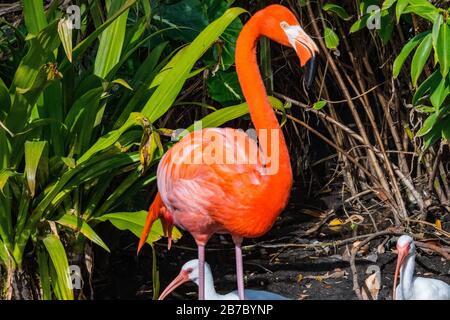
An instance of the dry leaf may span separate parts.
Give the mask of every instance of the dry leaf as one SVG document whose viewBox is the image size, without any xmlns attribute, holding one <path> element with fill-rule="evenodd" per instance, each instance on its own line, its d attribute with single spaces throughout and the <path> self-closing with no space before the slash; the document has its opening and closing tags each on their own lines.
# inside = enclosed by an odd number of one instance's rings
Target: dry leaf
<svg viewBox="0 0 450 320">
<path fill-rule="evenodd" d="M 370 298 L 368 295 L 366 288 L 363 287 L 361 291 L 362 291 L 362 296 L 364 300 L 378 300 L 378 294 L 381 287 L 381 275 L 379 271 L 372 274 L 366 278 L 365 283 L 370 295 Z"/>
<path fill-rule="evenodd" d="M 436 219 L 435 224 L 436 228 L 440 230 L 442 230 L 442 226 L 441 221 L 440 219 Z"/>
<path fill-rule="evenodd" d="M 302 274 L 298 274 L 297 279 L 297 283 L 300 283 L 303 279 L 304 278 Z"/>
<path fill-rule="evenodd" d="M 309 295 L 307 294 L 300 294 L 298 298 L 298 300 L 302 300 L 306 299 Z"/>
</svg>

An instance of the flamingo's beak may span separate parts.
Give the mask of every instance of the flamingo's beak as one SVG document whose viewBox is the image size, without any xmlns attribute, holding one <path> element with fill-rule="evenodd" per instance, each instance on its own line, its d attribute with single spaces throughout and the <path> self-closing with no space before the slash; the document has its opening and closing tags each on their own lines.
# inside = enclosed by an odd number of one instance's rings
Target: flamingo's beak
<svg viewBox="0 0 450 320">
<path fill-rule="evenodd" d="M 308 34 L 304 31 L 302 27 L 298 25 L 289 25 L 282 21 L 281 26 L 286 34 L 289 42 L 294 50 L 295 50 L 300 60 L 300 66 L 305 67 L 304 84 L 305 88 L 308 89 L 311 87 L 315 76 L 316 68 L 315 61 L 316 63 L 316 56 L 319 51 L 318 47 Z"/>
<path fill-rule="evenodd" d="M 190 281 L 188 272 L 184 270 L 182 270 L 179 274 L 166 288 L 161 294 L 158 299 L 158 300 L 162 300 L 179 286 L 189 281 Z"/>
<path fill-rule="evenodd" d="M 397 299 L 396 298 L 396 291 L 398 275 L 400 271 L 400 269 L 405 261 L 405 260 L 409 253 L 409 245 L 404 245 L 406 246 L 397 246 L 398 256 L 396 267 L 394 275 L 393 295 L 393 300 Z"/>
</svg>

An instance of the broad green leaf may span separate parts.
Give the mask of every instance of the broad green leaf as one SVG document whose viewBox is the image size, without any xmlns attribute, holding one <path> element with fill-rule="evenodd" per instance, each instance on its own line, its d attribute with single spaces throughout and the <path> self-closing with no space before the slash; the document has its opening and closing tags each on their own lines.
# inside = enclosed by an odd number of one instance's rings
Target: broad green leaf
<svg viewBox="0 0 450 320">
<path fill-rule="evenodd" d="M 70 62 L 72 62 L 72 24 L 71 20 L 64 18 L 58 22 L 58 33 L 62 43 L 67 57 Z"/>
<path fill-rule="evenodd" d="M 320 110 L 327 105 L 327 101 L 321 100 L 315 103 L 314 102 L 313 109 L 318 110 Z"/>
<path fill-rule="evenodd" d="M 218 102 L 222 105 L 229 105 L 238 102 L 242 102 L 243 98 L 244 99 L 236 72 L 230 69 L 226 71 L 218 71 L 214 76 L 210 76 L 207 82 L 208 92 L 212 99 Z"/>
<path fill-rule="evenodd" d="M 18 173 L 10 169 L 0 169 L 0 192 L 2 192 L 10 177 L 17 175 L 19 175 Z"/>
<path fill-rule="evenodd" d="M 42 290 L 42 300 L 52 300 L 51 289 L 50 275 L 49 268 L 49 264 L 48 266 L 49 260 L 48 255 L 41 245 L 37 247 L 36 253 L 38 266 L 38 270 L 40 281 L 40 286 Z"/>
<path fill-rule="evenodd" d="M 104 249 L 108 252 L 110 252 L 109 248 L 97 234 L 89 225 L 86 221 L 80 218 L 73 215 L 65 214 L 56 221 L 56 222 L 67 227 L 80 232 L 90 240 Z"/>
<path fill-rule="evenodd" d="M 382 9 L 382 10 L 386 10 L 390 8 L 397 0 L 386 0 L 383 2 Z"/>
<path fill-rule="evenodd" d="M 440 27 L 436 45 L 436 51 L 437 57 L 439 61 L 441 74 L 445 78 L 449 72 L 450 66 L 450 25 L 443 23 Z"/>
<path fill-rule="evenodd" d="M 4 243 L 0 239 L 0 264 L 3 264 L 6 268 L 10 267 L 9 264 L 10 260 L 8 252 L 6 247 Z"/>
<path fill-rule="evenodd" d="M 423 40 L 418 47 L 413 57 L 411 67 L 411 77 L 413 85 L 416 86 L 418 79 L 422 72 L 424 67 L 427 62 L 431 52 L 432 46 L 432 37 L 429 33 Z"/>
<path fill-rule="evenodd" d="M 405 8 L 407 9 L 404 9 L 403 13 L 412 13 L 420 16 L 431 22 L 434 22 L 439 12 L 437 8 L 427 1 L 424 1 L 420 4 L 411 4 L 412 0 L 408 0 L 410 1 L 410 5 Z"/>
<path fill-rule="evenodd" d="M 423 125 L 416 135 L 419 137 L 423 136 L 431 131 L 431 130 L 436 123 L 438 118 L 438 112 L 432 114 L 425 120 Z"/>
<path fill-rule="evenodd" d="M 409 3 L 408 1 L 410 0 L 398 0 L 396 7 L 396 19 L 398 24 L 400 21 L 401 16 L 403 13 L 406 7 L 407 7 Z"/>
<path fill-rule="evenodd" d="M 425 94 L 429 91 L 433 92 L 436 89 L 440 82 L 442 78 L 440 73 L 439 70 L 435 70 L 425 81 L 422 82 L 415 92 L 412 101 L 413 105 L 416 105 L 419 100 L 424 97 Z"/>
<path fill-rule="evenodd" d="M 100 37 L 100 43 L 95 61 L 94 74 L 102 78 L 106 77 L 111 69 L 119 62 L 125 37 L 126 25 L 128 14 L 128 10 L 125 10 L 114 22 L 103 31 Z M 119 12 L 121 7 L 126 4 L 125 0 L 109 0 L 110 4 L 108 12 L 109 17 L 113 17 L 115 13 Z"/>
<path fill-rule="evenodd" d="M 130 128 L 134 126 L 142 124 L 143 115 L 139 113 L 132 113 L 128 119 L 123 126 L 116 130 L 111 131 L 97 140 L 83 155 L 77 162 L 77 164 L 81 164 L 87 160 L 93 155 L 110 147 L 119 139 L 122 134 Z"/>
<path fill-rule="evenodd" d="M 369 14 L 365 14 L 367 15 L 362 16 L 362 18 L 357 20 L 355 23 L 353 23 L 350 29 L 350 33 L 354 33 L 366 27 L 367 25 L 368 20 L 370 16 Z"/>
<path fill-rule="evenodd" d="M 131 91 L 133 91 L 133 89 L 128 83 L 128 82 L 123 79 L 116 79 L 111 82 L 117 84 L 118 84 L 126 88 Z"/>
<path fill-rule="evenodd" d="M 448 115 L 446 118 L 442 119 L 443 124 L 444 123 L 442 131 L 442 136 L 445 140 L 450 141 L 450 118 Z"/>
<path fill-rule="evenodd" d="M 438 111 L 438 110 L 444 101 L 446 97 L 450 94 L 450 87 L 448 81 L 445 80 L 447 79 L 441 79 L 440 83 L 432 93 L 430 97 L 430 100 L 432 104 L 436 111 Z"/>
<path fill-rule="evenodd" d="M 328 49 L 336 49 L 339 44 L 339 38 L 337 35 L 331 28 L 325 27 L 324 33 L 325 43 Z"/>
<path fill-rule="evenodd" d="M 440 14 L 439 14 L 433 24 L 432 31 L 433 45 L 435 52 L 437 49 L 438 41 L 438 37 L 441 25 L 442 25 L 443 21 L 443 16 Z"/>
<path fill-rule="evenodd" d="M 429 31 L 418 34 L 406 43 L 397 57 L 394 62 L 393 67 L 393 74 L 394 78 L 397 78 L 404 63 L 409 55 L 417 46 L 429 33 Z"/>
<path fill-rule="evenodd" d="M 8 89 L 2 79 L 0 77 L 0 119 L 2 119 L 2 112 L 4 112 L 6 114 L 8 112 L 11 105 L 11 101 Z"/>
<path fill-rule="evenodd" d="M 217 127 L 227 122 L 238 118 L 248 113 L 249 112 L 247 103 L 243 103 L 241 104 L 220 109 L 209 114 L 200 120 L 201 126 L 203 128 L 213 127 Z M 280 110 L 283 108 L 283 104 L 277 99 L 269 96 L 269 101 L 272 106 L 276 109 Z M 188 131 L 192 131 L 196 128 L 194 123 L 193 125 L 186 129 Z"/>
<path fill-rule="evenodd" d="M 102 222 L 107 221 L 112 223 L 115 227 L 121 230 L 129 230 L 138 237 L 140 237 L 144 226 L 146 221 L 147 211 L 140 211 L 136 212 L 122 212 L 106 214 L 99 217 L 95 219 Z M 154 223 L 151 230 L 146 242 L 150 244 L 160 239 L 164 234 L 161 222 L 158 218 Z M 175 227 L 172 232 L 172 238 L 177 241 L 181 236 L 181 234 Z"/>
<path fill-rule="evenodd" d="M 155 91 L 142 110 L 142 113 L 153 123 L 167 111 L 172 105 L 181 90 L 183 85 L 195 63 L 206 51 L 222 33 L 230 23 L 246 10 L 239 8 L 230 8 L 221 17 L 210 24 L 202 31 L 188 47 L 178 62 L 158 87 Z"/>
<path fill-rule="evenodd" d="M 99 27 L 94 30 L 91 34 L 77 45 L 75 47 L 73 50 L 73 56 L 74 60 L 86 50 L 98 37 L 105 29 L 109 27 L 112 23 L 132 6 L 137 0 L 126 0 L 122 7 L 118 10 Z M 68 65 L 64 65 L 60 67 L 63 71 Z"/>
<path fill-rule="evenodd" d="M 332 3 L 327 3 L 323 6 L 323 10 L 327 12 L 336 14 L 337 16 L 346 21 L 350 20 L 351 18 L 351 16 L 347 13 L 345 9 L 339 5 Z"/>
<path fill-rule="evenodd" d="M 56 272 L 59 289 L 60 289 L 62 298 L 65 300 L 73 300 L 74 298 L 72 289 L 70 289 L 71 285 L 71 281 L 69 271 L 69 267 L 67 258 L 65 250 L 60 240 L 54 235 L 47 235 L 42 241 L 46 248 Z"/>
<path fill-rule="evenodd" d="M 44 10 L 44 1 L 38 0 L 22 0 L 23 9 L 25 24 L 29 33 L 34 35 L 38 34 L 41 30 L 47 26 L 47 21 Z"/>
<path fill-rule="evenodd" d="M 22 131 L 23 127 L 29 118 L 29 114 L 31 110 L 30 106 L 34 105 L 45 87 L 49 81 L 41 81 L 39 77 L 46 74 L 41 72 L 44 70 L 45 64 L 49 62 L 48 58 L 60 44 L 60 40 L 57 31 L 57 23 L 55 21 L 42 30 L 37 36 L 29 40 L 29 49 L 26 55 L 21 61 L 19 66 L 16 71 L 13 81 L 10 88 L 10 93 L 14 94 L 10 111 L 6 119 L 6 126 L 14 133 Z M 30 88 L 36 88 L 25 95 L 15 91 L 26 90 Z M 38 87 L 34 84 L 38 81 L 42 82 Z"/>
<path fill-rule="evenodd" d="M 36 175 L 41 158 L 46 156 L 45 153 L 47 145 L 47 141 L 27 141 L 25 144 L 25 169 L 27 181 L 31 196 L 33 198 L 35 194 L 36 184 Z"/>
</svg>

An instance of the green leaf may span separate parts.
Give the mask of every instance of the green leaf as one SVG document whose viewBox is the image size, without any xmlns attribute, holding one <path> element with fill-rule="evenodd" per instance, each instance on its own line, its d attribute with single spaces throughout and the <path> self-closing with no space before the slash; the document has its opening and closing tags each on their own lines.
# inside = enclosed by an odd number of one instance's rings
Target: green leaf
<svg viewBox="0 0 450 320">
<path fill-rule="evenodd" d="M 320 110 L 327 105 L 327 101 L 321 100 L 315 103 L 314 102 L 313 109 L 318 110 Z"/>
<path fill-rule="evenodd" d="M 94 70 L 94 74 L 102 78 L 106 77 L 111 69 L 119 62 L 125 37 L 127 17 L 128 17 L 128 10 L 125 10 L 114 22 L 104 30 L 100 37 L 100 43 L 95 61 Z M 124 0 L 110 0 L 109 13 L 109 17 L 113 17 L 115 13 L 117 13 L 125 2 Z"/>
<path fill-rule="evenodd" d="M 382 10 L 386 10 L 390 8 L 397 0 L 386 0 L 383 2 L 382 9 Z"/>
<path fill-rule="evenodd" d="M 424 67 L 427 62 L 431 52 L 432 44 L 432 37 L 429 33 L 423 40 L 418 47 L 414 55 L 412 60 L 411 71 L 411 77 L 413 85 L 416 86 L 418 79 L 422 72 Z"/>
<path fill-rule="evenodd" d="M 45 156 L 45 152 L 47 145 L 47 141 L 27 141 L 25 144 L 25 169 L 27 181 L 31 196 L 33 198 L 35 194 L 36 184 L 36 174 L 41 158 Z"/>
<path fill-rule="evenodd" d="M 111 82 L 117 84 L 118 84 L 130 90 L 131 91 L 133 91 L 133 88 L 123 79 L 116 79 Z"/>
<path fill-rule="evenodd" d="M 339 39 L 337 35 L 331 28 L 325 27 L 324 32 L 325 43 L 328 49 L 336 49 L 339 44 Z"/>
<path fill-rule="evenodd" d="M 97 38 L 103 31 L 107 28 L 119 17 L 133 5 L 137 0 L 127 0 L 119 10 L 117 11 L 109 18 L 99 27 L 95 29 L 92 33 L 77 45 L 73 50 L 73 58 L 75 59 L 85 51 Z M 67 69 L 67 65 L 62 65 L 61 68 L 63 70 Z"/>
<path fill-rule="evenodd" d="M 438 36 L 436 41 L 436 51 L 437 57 L 439 61 L 441 74 L 445 78 L 449 72 L 450 64 L 450 25 L 443 23 L 440 27 Z"/>
<path fill-rule="evenodd" d="M 423 125 L 416 135 L 419 137 L 423 136 L 431 131 L 433 127 L 436 123 L 438 118 L 438 112 L 432 114 L 425 120 Z"/>
<path fill-rule="evenodd" d="M 23 9 L 25 24 L 29 33 L 34 35 L 38 34 L 41 30 L 47 26 L 47 20 L 45 15 L 44 6 L 44 1 L 38 0 L 22 0 Z"/>
<path fill-rule="evenodd" d="M 225 71 L 221 71 L 217 72 L 215 76 L 210 77 L 207 81 L 208 92 L 212 99 L 218 102 L 223 105 L 229 105 L 230 103 L 241 102 L 243 99 L 243 95 L 240 86 L 238 78 L 236 72 L 229 70 Z"/>
<path fill-rule="evenodd" d="M 440 14 L 439 14 L 433 24 L 432 31 L 433 45 L 435 52 L 437 49 L 438 36 L 439 34 L 440 28 L 443 22 L 443 16 Z"/>
<path fill-rule="evenodd" d="M 79 217 L 73 215 L 65 214 L 56 221 L 56 222 L 62 225 L 70 228 L 75 231 L 80 232 L 90 240 L 101 247 L 108 252 L 110 252 L 109 248 L 97 234 L 89 225 L 87 222 Z"/>
<path fill-rule="evenodd" d="M 38 270 L 42 292 L 42 299 L 45 300 L 51 300 L 52 298 L 51 291 L 51 287 L 49 267 L 48 255 L 41 245 L 40 244 L 37 248 L 36 253 L 38 265 Z"/>
<path fill-rule="evenodd" d="M 52 262 L 56 272 L 58 285 L 63 300 L 73 300 L 74 298 L 72 289 L 70 289 L 71 285 L 71 281 L 69 273 L 69 267 L 67 258 L 65 250 L 60 240 L 54 235 L 49 235 L 42 240 L 42 241 L 47 250 Z"/>
<path fill-rule="evenodd" d="M 440 83 L 432 93 L 430 97 L 430 100 L 432 104 L 436 111 L 438 111 L 445 99 L 450 93 L 450 87 L 448 81 L 445 80 L 447 79 L 441 79 Z"/>
<path fill-rule="evenodd" d="M 425 94 L 429 91 L 433 92 L 436 89 L 440 82 L 442 78 L 440 73 L 439 70 L 436 70 L 424 81 L 419 86 L 414 94 L 412 101 L 413 105 L 416 105 L 419 100 L 424 97 Z"/>
<path fill-rule="evenodd" d="M 115 227 L 121 230 L 129 230 L 138 237 L 140 237 L 144 226 L 146 221 L 147 211 L 140 211 L 136 212 L 122 212 L 106 214 L 99 217 L 95 219 L 102 222 L 107 221 L 112 223 Z M 158 218 L 154 223 L 151 230 L 146 242 L 150 244 L 160 239 L 164 234 L 161 222 Z M 181 233 L 174 227 L 172 234 L 172 237 L 175 241 L 181 237 Z"/>
<path fill-rule="evenodd" d="M 408 0 L 410 1 L 410 5 L 402 12 L 405 13 L 412 13 L 421 16 L 421 17 L 426 19 L 431 22 L 434 22 L 439 12 L 437 8 L 427 1 L 423 1 L 422 0 L 420 4 L 411 4 L 412 0 Z"/>
<path fill-rule="evenodd" d="M 232 21 L 238 16 L 246 11 L 240 8 L 230 8 L 221 17 L 210 24 L 205 28 L 187 48 L 178 62 L 158 87 L 153 94 L 144 107 L 142 113 L 153 123 L 167 111 L 172 105 L 179 93 L 183 85 L 195 63 L 214 42 Z"/>
<path fill-rule="evenodd" d="M 410 0 L 398 0 L 396 7 L 396 19 L 398 24 L 400 21 L 401 16 L 403 13 L 406 7 L 407 7 L 409 3 L 408 1 Z"/>
<path fill-rule="evenodd" d="M 238 118 L 248 113 L 249 112 L 247 103 L 243 103 L 241 104 L 220 109 L 209 114 L 202 119 L 200 121 L 202 128 L 214 127 L 218 127 L 227 122 Z M 269 96 L 269 102 L 274 108 L 278 110 L 282 110 L 283 104 L 277 99 Z M 195 123 L 185 130 L 189 131 L 193 131 L 195 128 Z"/>
<path fill-rule="evenodd" d="M 336 14 L 337 16 L 346 21 L 350 20 L 351 18 L 351 17 L 346 11 L 344 8 L 336 4 L 330 3 L 326 3 L 323 7 L 322 9 L 327 12 Z"/>
<path fill-rule="evenodd" d="M 397 78 L 404 63 L 409 55 L 413 50 L 429 33 L 429 31 L 418 34 L 414 37 L 405 44 L 400 53 L 395 60 L 393 66 L 393 74 L 394 78 Z"/>
<path fill-rule="evenodd" d="M 4 112 L 6 114 L 9 110 L 11 105 L 11 101 L 8 89 L 2 79 L 0 77 L 0 120 L 2 117 L 2 112 Z"/>
<path fill-rule="evenodd" d="M 18 173 L 12 170 L 8 169 L 0 169 L 0 192 L 3 192 L 4 188 L 8 181 L 10 177 L 14 176 L 19 175 Z"/>
<path fill-rule="evenodd" d="M 354 33 L 366 27 L 367 26 L 367 22 L 370 16 L 371 15 L 367 14 L 363 16 L 354 23 L 352 25 L 350 29 L 350 33 Z"/>
</svg>

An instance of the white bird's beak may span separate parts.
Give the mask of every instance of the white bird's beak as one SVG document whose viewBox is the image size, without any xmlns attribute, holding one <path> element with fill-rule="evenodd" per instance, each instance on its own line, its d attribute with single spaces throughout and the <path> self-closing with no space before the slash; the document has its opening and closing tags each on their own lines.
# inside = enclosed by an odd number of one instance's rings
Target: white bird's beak
<svg viewBox="0 0 450 320">
<path fill-rule="evenodd" d="M 397 246 L 398 256 L 396 267 L 394 275 L 393 295 L 393 300 L 397 299 L 396 298 L 396 292 L 397 282 L 398 276 L 400 269 L 404 263 L 407 256 L 409 255 L 410 247 L 409 245 L 406 245 L 402 247 L 401 246 Z"/>
<path fill-rule="evenodd" d="M 190 281 L 188 272 L 184 270 L 181 270 L 181 271 L 177 277 L 171 282 L 161 294 L 158 299 L 158 300 L 162 300 L 173 291 L 178 287 L 185 283 Z"/>
</svg>

